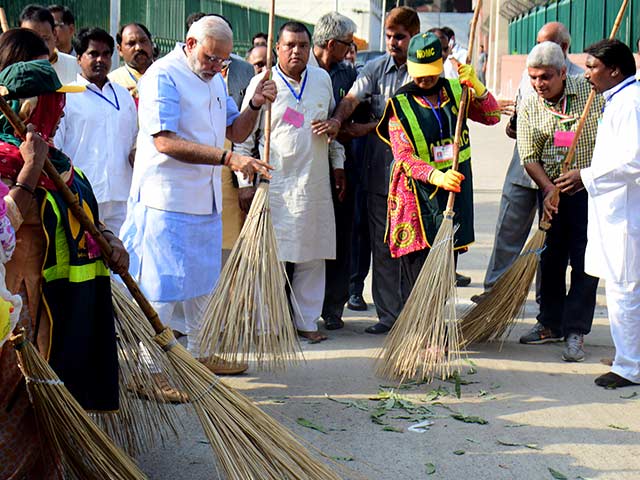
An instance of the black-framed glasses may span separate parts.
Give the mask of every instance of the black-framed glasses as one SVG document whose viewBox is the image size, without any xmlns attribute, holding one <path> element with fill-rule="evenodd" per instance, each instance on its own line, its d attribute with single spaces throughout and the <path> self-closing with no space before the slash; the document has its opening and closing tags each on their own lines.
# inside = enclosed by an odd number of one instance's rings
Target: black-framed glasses
<svg viewBox="0 0 640 480">
<path fill-rule="evenodd" d="M 351 47 L 353 44 L 353 42 L 349 42 L 336 38 L 333 39 L 333 40 L 348 47 Z"/>
</svg>

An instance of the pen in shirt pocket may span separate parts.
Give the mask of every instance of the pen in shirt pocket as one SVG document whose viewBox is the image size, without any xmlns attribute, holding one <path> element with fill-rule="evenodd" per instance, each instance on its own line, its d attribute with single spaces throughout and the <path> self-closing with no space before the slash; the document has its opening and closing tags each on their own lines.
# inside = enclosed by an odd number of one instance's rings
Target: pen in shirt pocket
<svg viewBox="0 0 640 480">
<path fill-rule="evenodd" d="M 222 105 L 221 102 L 220 97 L 217 97 L 217 101 L 220 109 L 222 109 Z"/>
</svg>

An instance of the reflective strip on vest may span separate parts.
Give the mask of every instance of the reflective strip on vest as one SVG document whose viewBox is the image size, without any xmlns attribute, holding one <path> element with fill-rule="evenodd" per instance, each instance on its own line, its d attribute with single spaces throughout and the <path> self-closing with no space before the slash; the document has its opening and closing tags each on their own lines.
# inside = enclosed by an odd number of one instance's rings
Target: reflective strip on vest
<svg viewBox="0 0 640 480">
<path fill-rule="evenodd" d="M 424 161 L 431 166 L 439 170 L 451 167 L 453 160 L 437 163 L 432 161 L 431 152 L 417 117 L 410 104 L 407 95 L 399 95 L 396 99 L 401 110 L 409 124 L 410 129 L 409 133 L 417 155 Z M 462 85 L 457 81 L 453 80 L 449 82 L 454 98 L 456 108 L 459 107 L 462 90 Z M 469 145 L 467 148 L 459 151 L 459 163 L 469 160 L 471 156 L 471 149 Z"/>
<path fill-rule="evenodd" d="M 103 260 L 98 260 L 86 265 L 69 265 L 70 256 L 64 228 L 62 227 L 61 214 L 55 201 L 51 195 L 47 192 L 45 201 L 49 202 L 56 214 L 57 220 L 56 232 L 54 242 L 55 242 L 56 258 L 57 264 L 43 270 L 43 274 L 44 278 L 47 282 L 63 278 L 67 279 L 71 282 L 75 283 L 79 283 L 92 280 L 99 276 L 109 276 L 110 273 Z"/>
</svg>

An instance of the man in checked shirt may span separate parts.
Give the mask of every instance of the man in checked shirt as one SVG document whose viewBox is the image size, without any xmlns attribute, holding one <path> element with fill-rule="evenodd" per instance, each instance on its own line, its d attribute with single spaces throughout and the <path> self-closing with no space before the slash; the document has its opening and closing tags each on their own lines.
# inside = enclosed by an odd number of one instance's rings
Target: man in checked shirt
<svg viewBox="0 0 640 480">
<path fill-rule="evenodd" d="M 519 340 L 524 344 L 539 344 L 567 340 L 562 359 L 573 363 L 584 360 L 583 339 L 590 331 L 595 307 L 598 279 L 584 273 L 584 258 L 587 239 L 587 193 L 575 171 L 590 166 L 597 130 L 597 121 L 604 101 L 599 94 L 592 105 L 577 145 L 575 156 L 568 172 L 562 175 L 562 165 L 570 146 L 591 88 L 585 78 L 567 76 L 564 56 L 561 47 L 551 42 L 542 42 L 533 48 L 527 59 L 527 66 L 532 85 L 537 94 L 526 99 L 521 108 L 517 128 L 519 154 L 527 172 L 539 186 L 543 213 L 551 219 L 551 228 L 547 231 L 546 246 L 540 256 L 541 266 L 540 311 L 537 324 Z M 568 292 L 565 280 L 567 267 L 571 264 L 571 280 Z M 554 191 L 559 188 L 568 193 L 559 194 L 559 203 L 553 200 Z"/>
</svg>

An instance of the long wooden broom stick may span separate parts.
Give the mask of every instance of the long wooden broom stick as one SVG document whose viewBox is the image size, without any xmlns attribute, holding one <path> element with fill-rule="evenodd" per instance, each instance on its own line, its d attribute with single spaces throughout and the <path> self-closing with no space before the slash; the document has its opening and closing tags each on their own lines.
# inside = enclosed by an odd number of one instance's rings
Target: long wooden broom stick
<svg viewBox="0 0 640 480">
<path fill-rule="evenodd" d="M 444 378 L 452 375 L 460 359 L 460 347 L 458 327 L 456 320 L 455 303 L 454 229 L 453 225 L 455 193 L 449 193 L 447 204 L 443 219 L 423 266 L 404 307 L 386 340 L 376 368 L 376 374 L 401 381 L 418 376 L 422 379 L 432 380 L 436 375 Z M 451 169 L 458 170 L 461 135 L 469 97 L 468 87 L 464 85 L 461 94 L 454 138 L 454 157 Z M 470 38 L 474 39 L 481 6 L 478 1 L 470 29 Z M 468 64 L 473 47 L 473 40 L 469 44 Z"/>
<path fill-rule="evenodd" d="M 189 393 L 190 403 L 194 407 L 212 447 L 229 478 L 243 480 L 248 478 L 265 479 L 330 479 L 337 478 L 331 470 L 312 456 L 293 436 L 289 431 L 266 414 L 245 397 L 226 385 L 185 350 L 172 335 L 171 331 L 162 324 L 156 312 L 141 291 L 135 281 L 128 272 L 123 272 L 121 278 L 140 307 L 156 333 L 155 339 L 167 353 L 176 371 L 182 375 L 182 385 Z M 83 210 L 78 201 L 47 157 L 43 170 L 52 180 L 73 214 L 85 230 L 91 234 L 100 247 L 105 258 L 110 258 L 112 250 L 108 242 Z M 0 109 L 20 137 L 26 137 L 26 126 L 1 96 Z"/>
<path fill-rule="evenodd" d="M 10 27 L 9 26 L 8 22 L 4 8 L 0 7 L 0 27 L 2 28 L 2 32 L 4 32 L 8 31 Z"/>
<path fill-rule="evenodd" d="M 500 338 L 509 332 L 515 320 L 524 307 L 538 264 L 538 258 L 546 240 L 546 233 L 551 225 L 551 219 L 545 213 L 539 224 L 539 228 L 524 248 L 522 253 L 499 279 L 483 301 L 466 312 L 461 320 L 461 329 L 466 344 Z M 578 142 L 596 94 L 596 90 L 591 90 L 578 123 L 572 143 L 562 165 L 562 172 L 565 173 L 570 169 Z M 628 0 L 623 0 L 617 16 L 610 32 L 609 39 L 613 39 L 618 31 L 628 5 Z M 555 188 L 552 195 L 552 203 L 558 206 L 560 190 Z"/>
</svg>

